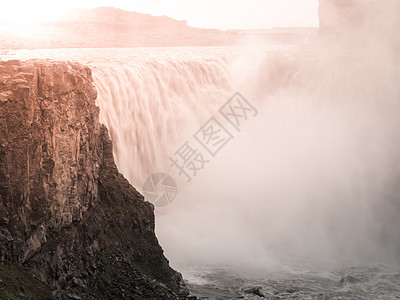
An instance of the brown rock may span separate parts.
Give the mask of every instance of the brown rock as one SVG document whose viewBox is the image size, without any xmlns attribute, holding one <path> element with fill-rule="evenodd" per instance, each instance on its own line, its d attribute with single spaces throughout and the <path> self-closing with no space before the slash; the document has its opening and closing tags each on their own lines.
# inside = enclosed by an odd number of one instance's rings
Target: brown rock
<svg viewBox="0 0 400 300">
<path fill-rule="evenodd" d="M 99 124 L 99 110 L 95 103 L 96 91 L 93 85 L 90 69 L 76 63 L 31 60 L 23 63 L 18 61 L 0 62 L 0 119 L 0 263 L 22 263 L 36 277 L 48 285 L 57 299 L 116 299 L 129 298 L 184 299 L 187 293 L 180 274 L 171 269 L 154 234 L 154 210 L 117 170 L 112 153 L 112 144 L 106 129 Z M 149 284 L 154 279 L 156 284 Z"/>
</svg>

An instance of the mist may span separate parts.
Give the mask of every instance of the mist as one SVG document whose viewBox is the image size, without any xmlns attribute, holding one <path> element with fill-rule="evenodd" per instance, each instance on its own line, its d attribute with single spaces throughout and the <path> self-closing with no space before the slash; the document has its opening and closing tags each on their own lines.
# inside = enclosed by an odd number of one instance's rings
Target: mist
<svg viewBox="0 0 400 300">
<path fill-rule="evenodd" d="M 229 64 L 232 85 L 259 109 L 259 116 L 249 122 L 193 182 L 183 187 L 174 202 L 166 208 L 157 208 L 157 233 L 164 248 L 173 265 L 213 265 L 234 267 L 240 269 L 268 269 L 290 263 L 325 266 L 345 264 L 397 264 L 400 251 L 400 151 L 400 94 L 399 41 L 393 16 L 399 9 L 398 2 L 392 1 L 392 6 L 378 9 L 372 5 L 363 11 L 362 24 L 357 26 L 344 20 L 335 25 L 335 31 L 325 27 L 318 37 L 294 50 L 265 53 L 256 48 L 248 49 Z M 374 27 L 385 19 L 384 26 Z M 347 29 L 339 35 L 336 29 Z"/>
<path fill-rule="evenodd" d="M 240 270 L 270 269 L 293 264 L 300 265 L 335 266 L 343 264 L 384 264 L 397 265 L 400 252 L 400 131 L 400 65 L 398 27 L 399 4 L 395 1 L 385 1 L 386 7 L 369 1 L 344 11 L 327 6 L 320 1 L 320 29 L 318 35 L 311 35 L 299 46 L 258 46 L 254 39 L 230 48 L 207 48 L 137 49 L 126 62 L 120 50 L 107 62 L 91 62 L 102 122 L 110 129 L 117 166 L 130 182 L 141 191 L 147 177 L 158 172 L 170 174 L 179 186 L 175 200 L 166 207 L 156 207 L 156 231 L 161 244 L 172 265 L 181 271 L 186 266 L 202 265 L 223 266 Z M 227 123 L 223 123 L 234 137 L 215 157 L 204 155 L 208 162 L 189 183 L 171 163 L 171 158 L 186 141 L 193 142 L 193 136 L 212 116 L 220 118 L 219 109 L 238 90 L 259 113 L 242 124 L 239 132 Z"/>
<path fill-rule="evenodd" d="M 150 3 L 136 8 L 153 13 L 164 9 L 166 15 L 156 16 L 110 7 L 76 9 L 70 14 L 48 18 L 53 6 L 41 13 L 21 13 L 15 6 L 0 25 L 0 58 L 2 65 L 1 102 L 5 116 L 5 150 L 13 151 L 27 161 L 28 180 L 10 194 L 12 176 L 26 173 L 25 163 L 9 170 L 12 154 L 5 151 L 3 222 L 3 262 L 20 263 L 39 279 L 46 281 L 54 295 L 79 298 L 92 297 L 95 290 L 105 297 L 145 297 L 183 299 L 392 299 L 400 297 L 400 36 L 400 1 L 310 0 L 307 5 L 298 1 L 256 1 L 250 7 L 241 0 L 199 3 L 192 7 L 176 6 L 177 0 L 155 8 Z M 30 122 L 14 128 L 18 131 L 43 127 L 48 134 L 34 137 L 26 155 L 21 146 L 6 144 L 18 117 Z M 318 14 L 320 27 L 261 28 L 266 24 L 285 25 L 314 25 Z M 97 120 L 108 128 L 116 169 L 110 151 L 110 144 Z M 60 139 L 73 148 L 46 146 Z M 19 297 L 30 289 L 14 289 Z M 227 28 L 237 23 L 236 29 L 222 30 L 207 27 Z M 172 19 L 177 13 L 188 21 Z M 131 183 L 131 187 L 118 175 L 118 171 Z M 191 24 L 204 24 L 204 28 L 194 28 Z M 13 289 L 15 281 L 5 280 Z M 65 167 L 61 157 L 67 155 Z"/>
</svg>

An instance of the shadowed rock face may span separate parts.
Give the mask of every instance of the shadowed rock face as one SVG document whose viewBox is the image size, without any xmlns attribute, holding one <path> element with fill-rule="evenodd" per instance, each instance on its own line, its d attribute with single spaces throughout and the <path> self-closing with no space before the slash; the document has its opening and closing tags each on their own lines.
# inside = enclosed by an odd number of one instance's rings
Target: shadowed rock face
<svg viewBox="0 0 400 300">
<path fill-rule="evenodd" d="M 142 197 L 116 169 L 112 152 L 112 146 L 106 128 L 99 125 L 99 110 L 95 103 L 96 91 L 93 85 L 90 69 L 74 63 L 42 61 L 16 61 L 0 62 L 0 263 L 5 264 L 21 264 L 40 280 L 46 283 L 57 299 L 122 299 L 132 297 L 136 299 L 172 299 L 185 298 L 186 292 L 180 274 L 171 269 L 154 234 L 154 217 L 153 206 L 145 201 Z"/>
<path fill-rule="evenodd" d="M 2 248 L 1 261 L 18 261 L 27 259 L 44 243 L 48 227 L 58 230 L 82 219 L 82 214 L 95 202 L 98 192 L 97 180 L 99 168 L 99 154 L 98 143 L 100 132 L 98 117 L 98 109 L 94 103 L 96 92 L 91 82 L 90 70 L 81 66 L 62 63 L 49 63 L 8 61 L 0 64 L 0 189 L 1 202 L 0 207 L 0 222 L 4 226 L 3 235 L 11 234 L 14 238 L 12 243 L 8 243 L 7 251 Z"/>
</svg>

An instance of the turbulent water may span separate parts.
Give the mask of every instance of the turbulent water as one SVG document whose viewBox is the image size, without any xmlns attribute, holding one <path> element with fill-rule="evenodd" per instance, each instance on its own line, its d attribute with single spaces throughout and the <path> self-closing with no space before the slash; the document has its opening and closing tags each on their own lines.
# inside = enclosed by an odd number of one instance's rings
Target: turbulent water
<svg viewBox="0 0 400 300">
<path fill-rule="evenodd" d="M 398 261 L 400 254 L 400 130 L 400 79 L 399 58 L 388 54 L 338 52 L 293 48 L 211 48 L 72 49 L 17 51 L 2 58 L 48 58 L 76 60 L 91 65 L 97 91 L 101 120 L 109 128 L 119 169 L 140 191 L 148 175 L 167 172 L 177 184 L 177 194 L 167 207 L 157 207 L 157 235 L 173 266 L 183 272 L 192 292 L 201 299 L 363 299 L 400 299 L 400 272 Z M 212 152 L 198 141 L 206 136 L 203 130 L 210 118 L 219 125 L 220 134 L 225 132 L 225 141 L 215 141 Z M 191 162 L 197 164 L 197 170 L 186 168 L 191 180 L 172 162 L 179 157 L 183 159 L 183 148 L 187 159 L 191 149 Z M 236 119 L 223 114 L 225 108 L 238 109 L 240 103 L 247 106 Z M 244 98 L 230 98 L 238 91 Z"/>
<path fill-rule="evenodd" d="M 306 269 L 287 267 L 283 269 L 259 272 L 256 276 L 253 271 L 247 275 L 246 271 L 237 272 L 227 269 L 219 269 L 203 267 L 187 270 L 186 277 L 190 279 L 190 287 L 192 294 L 201 299 L 268 299 L 272 300 L 285 299 L 357 299 L 361 300 L 370 299 L 400 299 L 400 288 L 399 283 L 400 273 L 383 266 L 343 266 L 332 270 Z"/>
</svg>

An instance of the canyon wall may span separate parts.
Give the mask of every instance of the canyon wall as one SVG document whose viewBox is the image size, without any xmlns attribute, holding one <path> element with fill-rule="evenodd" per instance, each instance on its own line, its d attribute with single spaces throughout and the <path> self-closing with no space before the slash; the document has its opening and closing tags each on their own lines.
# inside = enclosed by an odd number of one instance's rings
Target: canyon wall
<svg viewBox="0 0 400 300">
<path fill-rule="evenodd" d="M 96 94 L 90 69 L 76 63 L 31 60 L 26 62 L 16 61 L 0 62 L 0 267 L 0 277 L 11 270 L 24 270 L 33 275 L 32 282 L 41 281 L 51 290 L 56 299 L 186 299 L 187 293 L 181 275 L 170 268 L 154 233 L 154 208 L 129 183 L 118 171 L 114 162 L 111 143 L 106 128 L 99 123 L 99 109 L 95 104 Z M 0 280 L 0 299 L 18 292 L 34 298 L 27 288 L 21 289 L 17 286 L 7 292 L 7 284 Z"/>
</svg>

